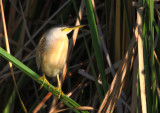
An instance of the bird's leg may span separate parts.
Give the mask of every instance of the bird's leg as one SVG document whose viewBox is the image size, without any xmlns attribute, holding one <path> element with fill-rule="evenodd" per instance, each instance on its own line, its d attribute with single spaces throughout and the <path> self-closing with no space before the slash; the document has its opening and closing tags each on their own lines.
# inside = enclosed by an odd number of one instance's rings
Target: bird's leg
<svg viewBox="0 0 160 113">
<path fill-rule="evenodd" d="M 61 88 L 61 86 L 59 78 L 59 74 L 57 74 L 57 77 L 58 87 Z"/>
<path fill-rule="evenodd" d="M 54 90 L 57 89 L 59 92 L 58 98 L 60 98 L 61 95 L 63 95 L 63 91 L 62 91 L 60 82 L 59 78 L 59 74 L 57 74 L 57 77 L 58 87 L 55 87 Z"/>
<path fill-rule="evenodd" d="M 42 78 L 43 81 L 42 86 L 41 84 L 40 89 L 43 87 L 45 81 L 49 86 L 50 88 L 50 84 L 48 80 L 46 78 L 44 73 L 43 76 L 42 76 L 38 79 L 41 80 Z"/>
</svg>

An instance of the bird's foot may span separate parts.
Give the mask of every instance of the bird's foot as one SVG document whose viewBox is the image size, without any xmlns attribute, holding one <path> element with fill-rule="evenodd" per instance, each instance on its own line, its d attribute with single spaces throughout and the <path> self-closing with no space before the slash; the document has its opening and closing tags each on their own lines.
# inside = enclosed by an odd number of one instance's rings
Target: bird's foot
<svg viewBox="0 0 160 113">
<path fill-rule="evenodd" d="M 56 87 L 52 89 L 54 90 L 58 90 L 59 94 L 58 95 L 58 100 L 62 95 L 63 97 L 63 92 L 61 88 L 60 87 Z"/>
<path fill-rule="evenodd" d="M 38 79 L 41 80 L 42 78 L 43 81 L 42 86 L 41 84 L 40 89 L 43 87 L 45 81 L 49 86 L 50 89 L 50 84 L 48 80 L 46 78 L 44 73 L 43 76 L 42 76 Z"/>
</svg>

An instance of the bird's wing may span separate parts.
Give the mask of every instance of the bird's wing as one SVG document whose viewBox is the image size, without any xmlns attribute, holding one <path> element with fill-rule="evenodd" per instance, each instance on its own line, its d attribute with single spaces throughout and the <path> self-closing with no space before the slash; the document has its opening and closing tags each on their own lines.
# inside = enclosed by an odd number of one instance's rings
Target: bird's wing
<svg viewBox="0 0 160 113">
<path fill-rule="evenodd" d="M 42 59 L 42 55 L 44 51 L 44 49 L 45 43 L 44 45 L 45 39 L 45 33 L 40 40 L 37 48 L 36 49 L 36 61 L 38 69 L 40 69 Z"/>
</svg>

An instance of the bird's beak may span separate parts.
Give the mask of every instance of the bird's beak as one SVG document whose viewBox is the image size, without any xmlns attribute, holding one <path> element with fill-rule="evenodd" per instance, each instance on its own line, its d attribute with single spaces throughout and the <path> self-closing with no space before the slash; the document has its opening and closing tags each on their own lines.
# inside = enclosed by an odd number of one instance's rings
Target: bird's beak
<svg viewBox="0 0 160 113">
<path fill-rule="evenodd" d="M 84 27 L 85 26 L 87 25 L 77 25 L 79 26 L 67 27 L 61 30 L 64 32 L 67 32 L 67 34 L 71 32 L 72 30 Z"/>
</svg>

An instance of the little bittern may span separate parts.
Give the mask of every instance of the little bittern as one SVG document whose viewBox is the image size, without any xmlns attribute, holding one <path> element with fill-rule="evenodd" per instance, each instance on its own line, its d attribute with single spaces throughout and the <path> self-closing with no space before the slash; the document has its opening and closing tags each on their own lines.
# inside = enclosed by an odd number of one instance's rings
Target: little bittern
<svg viewBox="0 0 160 113">
<path fill-rule="evenodd" d="M 66 62 L 68 50 L 68 38 L 67 34 L 71 32 L 72 30 L 83 27 L 85 25 L 79 25 L 81 26 L 69 27 L 65 26 L 57 27 L 52 28 L 45 33 L 44 34 L 40 40 L 36 51 L 36 61 L 38 69 L 41 67 L 42 73 L 43 71 L 43 76 L 40 78 L 43 79 L 43 84 L 44 83 L 45 80 L 49 85 L 49 83 L 45 77 L 45 75 L 50 76 L 48 77 L 53 77 L 57 76 L 58 88 L 61 91 L 60 83 L 59 78 L 59 74 L 63 69 L 64 66 Z M 42 87 L 43 85 L 42 83 Z"/>
</svg>

